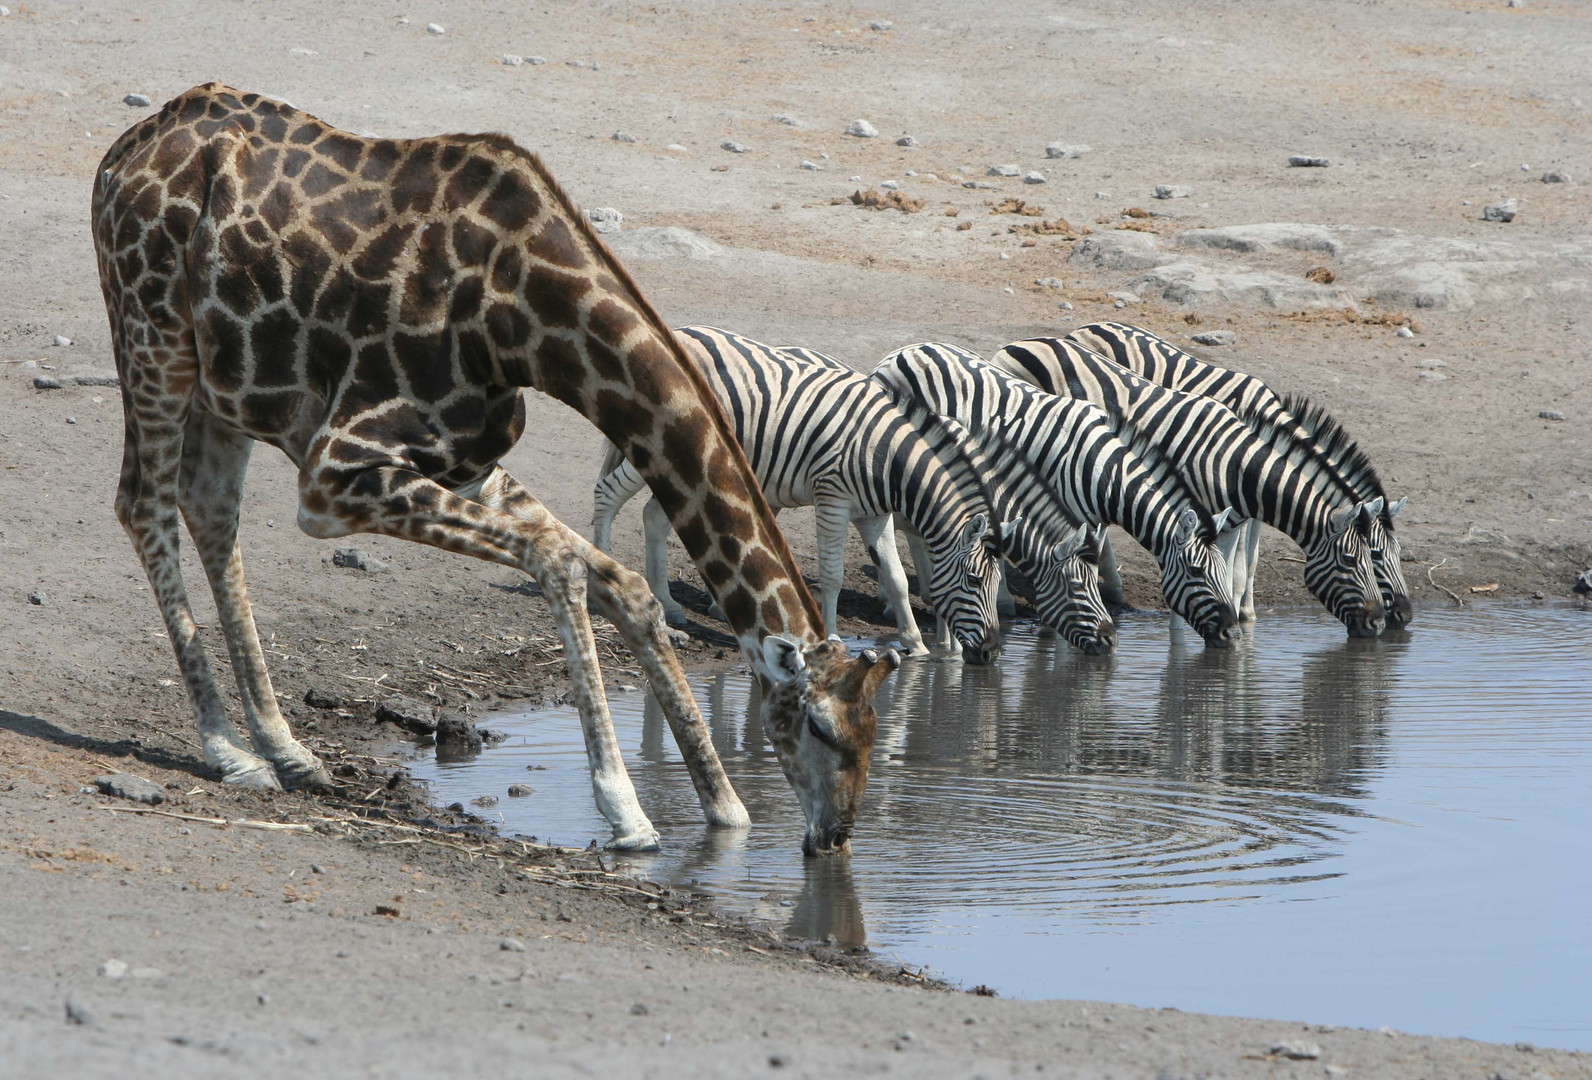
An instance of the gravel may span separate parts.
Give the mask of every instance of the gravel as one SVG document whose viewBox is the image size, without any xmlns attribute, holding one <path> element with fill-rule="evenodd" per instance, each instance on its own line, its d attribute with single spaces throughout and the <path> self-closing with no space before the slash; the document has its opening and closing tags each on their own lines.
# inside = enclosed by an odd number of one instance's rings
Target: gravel
<svg viewBox="0 0 1592 1080">
<path fill-rule="evenodd" d="M 1156 185 L 1154 189 L 1154 199 L 1170 199 L 1191 197 L 1192 192 L 1189 187 L 1181 185 Z"/>
<path fill-rule="evenodd" d="M 150 98 L 145 95 L 136 93 L 128 93 L 123 98 L 123 103 L 129 106 L 138 107 L 149 107 L 152 103 Z"/>
<path fill-rule="evenodd" d="M 1507 223 L 1512 221 L 1518 213 L 1518 205 L 1516 199 L 1509 199 L 1502 202 L 1486 205 L 1483 210 L 1482 220 Z"/>
<path fill-rule="evenodd" d="M 153 782 L 127 773 L 119 773 L 96 777 L 94 784 L 102 794 L 152 806 L 159 805 L 165 801 L 164 788 Z"/>
<path fill-rule="evenodd" d="M 1235 332 L 1224 330 L 1216 330 L 1192 335 L 1191 340 L 1199 344 L 1210 346 L 1229 346 L 1235 344 L 1236 336 Z"/>
<path fill-rule="evenodd" d="M 611 233 L 621 231 L 623 216 L 618 209 L 607 207 L 587 208 L 586 215 L 596 231 L 601 234 Z"/>
<path fill-rule="evenodd" d="M 1045 149 L 1046 157 L 1051 159 L 1064 158 L 1077 158 L 1092 151 L 1089 146 L 1081 144 L 1065 144 L 1058 142 L 1048 143 Z"/>
<path fill-rule="evenodd" d="M 748 153 L 752 148 L 750 146 L 731 140 L 726 140 L 720 143 L 720 148 L 726 151 L 738 154 Z"/>
<path fill-rule="evenodd" d="M 844 130 L 844 134 L 861 138 L 874 138 L 878 136 L 878 131 L 868 120 L 858 118 L 850 122 Z"/>
<path fill-rule="evenodd" d="M 1289 157 L 1289 167 L 1309 167 L 1322 168 L 1329 167 L 1331 163 L 1329 159 L 1325 157 L 1302 155 L 1295 154 Z"/>
<path fill-rule="evenodd" d="M 371 556 L 358 547 L 347 546 L 337 548 L 332 555 L 331 561 L 335 566 L 360 570 L 369 573 L 386 572 L 389 568 L 387 564 Z"/>
</svg>

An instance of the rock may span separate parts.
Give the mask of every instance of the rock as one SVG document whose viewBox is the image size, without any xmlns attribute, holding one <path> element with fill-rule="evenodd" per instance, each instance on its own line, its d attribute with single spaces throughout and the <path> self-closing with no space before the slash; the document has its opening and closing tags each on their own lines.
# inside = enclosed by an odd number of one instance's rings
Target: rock
<svg viewBox="0 0 1592 1080">
<path fill-rule="evenodd" d="M 789 1065 L 790 1059 L 788 1055 L 784 1053 L 777 1052 L 769 1055 L 768 1063 L 771 1068 L 783 1068 Z"/>
<path fill-rule="evenodd" d="M 774 121 L 783 125 L 795 128 L 802 126 L 797 118 L 788 114 L 775 114 L 770 118 Z"/>
<path fill-rule="evenodd" d="M 42 589 L 32 589 L 27 595 L 27 600 L 29 604 L 36 606 L 47 606 L 48 602 L 47 594 Z"/>
<path fill-rule="evenodd" d="M 1396 332 L 1398 337 L 1408 339 L 1416 336 L 1409 326 L 1400 326 Z"/>
<path fill-rule="evenodd" d="M 1168 302 L 1192 306 L 1215 300 L 1250 303 L 1257 306 L 1295 310 L 1317 308 L 1354 308 L 1354 300 L 1342 289 L 1306 282 L 1294 275 L 1249 270 L 1241 267 L 1233 270 L 1212 267 L 1196 261 L 1181 261 L 1156 266 L 1128 282 L 1129 286 L 1142 293 L 1151 293 Z"/>
<path fill-rule="evenodd" d="M 526 951 L 526 945 L 522 940 L 512 937 L 505 937 L 500 940 L 499 947 L 501 951 L 522 953 Z"/>
<path fill-rule="evenodd" d="M 312 708 L 321 709 L 335 709 L 342 708 L 344 704 L 343 698 L 335 694 L 315 688 L 310 688 L 304 695 L 304 703 Z"/>
<path fill-rule="evenodd" d="M 726 140 L 720 143 L 720 148 L 731 153 L 742 154 L 749 152 L 752 148 L 750 146 L 731 140 Z"/>
<path fill-rule="evenodd" d="M 1061 310 L 1074 310 L 1074 306 L 1071 302 L 1065 301 L 1060 301 L 1058 305 Z"/>
<path fill-rule="evenodd" d="M 1416 368 L 1424 370 L 1433 370 L 1447 367 L 1447 362 L 1439 358 L 1428 358 L 1416 362 Z"/>
<path fill-rule="evenodd" d="M 483 747 L 484 741 L 472 722 L 462 715 L 450 713 L 439 718 L 436 728 L 436 749 L 439 757 L 468 755 L 478 753 Z M 482 798 L 493 798 L 487 795 Z"/>
<path fill-rule="evenodd" d="M 404 697 L 393 697 L 378 705 L 375 715 L 378 722 L 391 723 L 415 735 L 434 735 L 437 730 L 437 723 L 430 708 Z"/>
<path fill-rule="evenodd" d="M 114 370 L 92 369 L 76 373 L 71 376 L 72 381 L 79 386 L 102 387 L 120 387 L 120 380 L 118 375 Z"/>
<path fill-rule="evenodd" d="M 388 568 L 387 564 L 369 555 L 357 547 L 348 546 L 337 548 L 330 559 L 335 566 L 356 569 L 370 573 L 385 572 Z"/>
<path fill-rule="evenodd" d="M 56 347 L 69 347 L 72 343 L 72 339 L 63 335 L 58 334 L 53 336 L 53 345 Z"/>
<path fill-rule="evenodd" d="M 1318 251 L 1336 256 L 1342 253 L 1344 244 L 1323 226 L 1295 223 L 1261 223 L 1191 230 L 1177 235 L 1176 243 L 1183 247 L 1220 249 L 1246 253 L 1272 252 L 1281 250 Z"/>
<path fill-rule="evenodd" d="M 1557 410 L 1547 410 L 1545 409 L 1538 412 L 1538 417 L 1545 420 L 1556 421 L 1562 421 L 1566 418 L 1563 413 Z"/>
<path fill-rule="evenodd" d="M 102 794 L 152 806 L 159 805 L 165 801 L 164 789 L 160 785 L 148 780 L 127 773 L 120 773 L 96 777 L 94 784 Z"/>
<path fill-rule="evenodd" d="M 524 59 L 526 64 L 530 66 L 539 66 L 544 65 L 548 62 L 545 57 L 537 56 L 526 56 Z"/>
<path fill-rule="evenodd" d="M 912 135 L 904 135 L 896 140 L 896 145 L 903 147 L 916 147 L 919 145 L 917 140 Z"/>
<path fill-rule="evenodd" d="M 614 208 L 604 207 L 588 208 L 585 212 L 587 217 L 597 232 L 601 234 L 615 233 L 621 230 L 623 217 L 621 212 Z"/>
<path fill-rule="evenodd" d="M 870 22 L 869 26 L 870 30 L 877 32 L 882 32 L 890 30 L 894 25 L 890 20 L 880 19 L 875 19 Z"/>
<path fill-rule="evenodd" d="M 1064 283 L 1061 279 L 1053 277 L 1039 278 L 1034 280 L 1034 284 L 1044 288 L 1061 289 L 1065 287 Z"/>
<path fill-rule="evenodd" d="M 1117 302 L 1118 306 L 1122 306 L 1128 304 L 1136 304 L 1140 302 L 1140 297 L 1135 293 L 1128 291 L 1114 291 L 1107 294 L 1110 299 Z"/>
<path fill-rule="evenodd" d="M 428 23 L 426 27 L 427 32 L 436 35 L 442 35 L 446 33 L 445 29 L 442 25 L 435 23 Z"/>
<path fill-rule="evenodd" d="M 1158 199 L 1190 198 L 1192 194 L 1191 188 L 1181 185 L 1156 185 L 1154 191 L 1154 197 Z"/>
<path fill-rule="evenodd" d="M 86 1026 L 95 1023 L 95 1016 L 82 1001 L 75 991 L 70 991 L 65 999 L 64 1006 L 66 1023 Z"/>
<path fill-rule="evenodd" d="M 528 785 L 516 783 L 509 786 L 507 790 L 507 795 L 512 798 L 521 798 L 530 796 L 534 793 L 534 789 Z"/>
<path fill-rule="evenodd" d="M 1102 269 L 1120 269 L 1135 270 L 1152 268 L 1174 261 L 1176 257 L 1161 250 L 1156 237 L 1152 234 L 1128 230 L 1112 230 L 1090 234 L 1078 241 L 1068 259 L 1068 263 L 1077 263 Z"/>
<path fill-rule="evenodd" d="M 1295 1060 L 1315 1060 L 1321 1056 L 1321 1048 L 1313 1043 L 1300 1041 L 1296 1042 L 1281 1042 L 1273 1045 L 1269 1050 L 1271 1054 Z"/>
<path fill-rule="evenodd" d="M 997 185 L 983 181 L 968 180 L 962 183 L 963 188 L 978 190 L 997 190 Z"/>
<path fill-rule="evenodd" d="M 899 189 L 899 183 L 894 180 L 885 180 L 880 183 L 880 187 L 887 190 L 895 190 Z"/>
<path fill-rule="evenodd" d="M 673 143 L 665 146 L 664 150 L 675 153 L 690 153 L 689 149 L 685 146 L 677 143 Z"/>
<path fill-rule="evenodd" d="M 871 123 L 864 119 L 859 118 L 850 122 L 844 130 L 844 134 L 861 138 L 874 138 L 878 136 L 878 131 Z"/>
<path fill-rule="evenodd" d="M 1571 179 L 1569 175 L 1556 171 L 1548 171 L 1542 175 L 1541 182 L 1548 184 L 1570 183 Z"/>
<path fill-rule="evenodd" d="M 1020 176 L 1021 172 L 1019 166 L 1012 164 L 1002 165 L 989 166 L 985 172 L 985 176 L 1014 177 Z"/>
<path fill-rule="evenodd" d="M 1330 166 L 1330 159 L 1323 157 L 1300 155 L 1292 155 L 1289 159 L 1289 167 L 1309 167 L 1324 168 Z"/>
<path fill-rule="evenodd" d="M 1518 205 L 1516 199 L 1509 199 L 1502 202 L 1486 205 L 1483 210 L 1482 217 L 1483 221 L 1511 222 L 1518 213 Z"/>
<path fill-rule="evenodd" d="M 506 66 L 522 66 L 525 61 L 523 56 L 515 54 L 504 54 L 499 59 L 500 64 Z"/>
<path fill-rule="evenodd" d="M 1226 330 L 1214 330 L 1191 336 L 1191 340 L 1199 344 L 1210 346 L 1229 346 L 1236 343 L 1236 334 Z"/>
<path fill-rule="evenodd" d="M 649 1015 L 650 1009 L 646 1004 L 637 1002 L 633 1004 L 629 1009 L 630 1015 L 637 1016 L 644 1016 Z"/>
<path fill-rule="evenodd" d="M 76 417 L 68 416 L 64 418 L 66 423 L 70 425 L 75 425 L 77 422 L 75 418 Z"/>
<path fill-rule="evenodd" d="M 482 727 L 477 729 L 485 745 L 498 745 L 505 741 L 509 738 L 508 733 L 499 729 L 494 729 Z"/>
<path fill-rule="evenodd" d="M 1037 171 L 1030 171 L 1022 176 L 1023 183 L 1028 184 L 1042 184 L 1046 183 L 1046 177 L 1041 173 Z"/>
<path fill-rule="evenodd" d="M 124 96 L 122 100 L 126 105 L 134 107 L 149 107 L 152 101 L 146 95 L 135 93 L 129 93 Z"/>
<path fill-rule="evenodd" d="M 127 975 L 129 970 L 129 965 L 123 961 L 112 958 L 104 961 L 98 967 L 98 975 L 112 979 L 120 979 Z"/>
<path fill-rule="evenodd" d="M 683 257 L 693 259 L 709 259 L 724 256 L 726 252 L 720 245 L 692 231 L 678 227 L 646 227 L 627 230 L 610 238 L 608 244 L 622 259 Z"/>
<path fill-rule="evenodd" d="M 64 384 L 59 380 L 55 378 L 47 376 L 35 376 L 32 381 L 35 389 L 40 390 L 53 390 L 63 388 Z"/>
<path fill-rule="evenodd" d="M 1446 381 L 1448 376 L 1440 372 L 1429 370 L 1425 370 L 1417 372 L 1417 379 L 1421 381 L 1427 381 L 1431 382 L 1442 381 Z"/>
<path fill-rule="evenodd" d="M 613 133 L 611 137 L 613 141 L 625 143 L 634 143 L 638 140 L 633 135 L 627 132 L 620 130 Z"/>
<path fill-rule="evenodd" d="M 800 168 L 804 170 L 813 171 L 821 171 L 823 167 L 809 160 L 804 159 L 800 163 Z"/>
<path fill-rule="evenodd" d="M 1092 151 L 1089 146 L 1081 144 L 1065 144 L 1058 142 L 1048 143 L 1045 149 L 1046 157 L 1050 159 L 1077 158 Z"/>
</svg>

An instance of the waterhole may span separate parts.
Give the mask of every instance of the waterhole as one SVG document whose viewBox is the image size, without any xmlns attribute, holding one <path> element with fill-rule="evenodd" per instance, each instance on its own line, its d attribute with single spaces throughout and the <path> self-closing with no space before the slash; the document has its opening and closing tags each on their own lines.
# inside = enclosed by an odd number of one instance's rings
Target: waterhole
<svg viewBox="0 0 1592 1080">
<path fill-rule="evenodd" d="M 879 693 L 879 732 L 866 802 L 849 859 L 802 860 L 800 811 L 761 732 L 749 677 L 726 674 L 693 681 L 719 752 L 756 825 L 746 834 L 707 829 L 661 713 L 644 692 L 614 694 L 612 712 L 642 804 L 665 837 L 661 853 L 620 859 L 638 872 L 712 893 L 727 908 L 773 921 L 794 935 L 867 947 L 967 986 L 986 984 L 1005 996 L 1083 998 L 1592 1050 L 1592 613 L 1580 608 L 1423 611 L 1409 633 L 1352 641 L 1323 613 L 1266 613 L 1236 648 L 1218 651 L 1172 643 L 1160 618 L 1126 617 L 1115 656 L 1082 657 L 1053 636 L 1014 626 L 998 666 L 981 669 L 946 660 L 909 660 Z M 594 807 L 577 717 L 569 707 L 491 718 L 511 739 L 468 762 L 440 764 L 423 749 L 413 766 L 442 804 L 492 794 L 505 831 L 576 846 L 610 835 Z M 513 783 L 530 784 L 531 796 L 506 798 Z"/>
</svg>

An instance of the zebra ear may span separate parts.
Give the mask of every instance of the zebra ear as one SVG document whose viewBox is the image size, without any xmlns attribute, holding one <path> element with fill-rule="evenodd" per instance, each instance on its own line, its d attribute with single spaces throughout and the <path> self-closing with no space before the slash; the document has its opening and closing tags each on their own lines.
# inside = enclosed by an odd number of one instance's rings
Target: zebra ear
<svg viewBox="0 0 1592 1080">
<path fill-rule="evenodd" d="M 1383 497 L 1379 496 L 1363 504 L 1370 516 L 1374 518 L 1382 515 L 1386 501 Z"/>
<path fill-rule="evenodd" d="M 1352 525 L 1361 508 L 1359 505 L 1340 508 L 1329 513 L 1329 526 L 1333 535 L 1342 534 Z"/>
<path fill-rule="evenodd" d="M 1197 534 L 1200 522 L 1199 514 L 1193 508 L 1187 508 L 1180 513 L 1174 537 L 1176 542 L 1181 545 L 1185 544 Z"/>
<path fill-rule="evenodd" d="M 990 526 L 989 516 L 981 512 L 972 517 L 964 528 L 962 536 L 962 540 L 965 546 L 972 547 L 989 532 Z"/>
<path fill-rule="evenodd" d="M 1054 561 L 1059 564 L 1076 555 L 1083 549 L 1084 545 L 1089 538 L 1090 530 L 1087 525 L 1079 525 L 1054 545 L 1051 555 Z"/>
<path fill-rule="evenodd" d="M 1407 496 L 1386 505 L 1386 516 L 1390 518 L 1397 516 L 1409 501 Z"/>
<path fill-rule="evenodd" d="M 999 539 L 1003 545 L 1010 542 L 1023 519 L 1019 516 L 1002 522 L 1000 529 Z"/>
<path fill-rule="evenodd" d="M 1234 516 L 1235 512 L 1232 507 L 1228 507 L 1213 516 L 1215 530 L 1220 533 L 1228 527 L 1230 521 Z"/>
<path fill-rule="evenodd" d="M 769 677 L 778 685 L 787 685 L 794 682 L 807 667 L 800 646 L 796 642 L 784 637 L 772 634 L 764 638 L 762 645 L 764 662 Z"/>
</svg>

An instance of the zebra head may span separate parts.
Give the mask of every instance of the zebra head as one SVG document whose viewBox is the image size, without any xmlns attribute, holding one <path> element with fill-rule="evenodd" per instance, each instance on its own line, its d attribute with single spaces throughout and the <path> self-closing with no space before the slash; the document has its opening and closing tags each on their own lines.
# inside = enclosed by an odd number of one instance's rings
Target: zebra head
<svg viewBox="0 0 1592 1080">
<path fill-rule="evenodd" d="M 1099 593 L 1100 536 L 1104 529 L 1080 524 L 1057 540 L 1045 536 L 1037 543 L 1018 542 L 1009 549 L 1009 556 L 1030 580 L 1036 612 L 1041 622 L 1061 634 L 1071 646 L 1091 656 L 1113 652 L 1116 642 L 1116 626 Z"/>
<path fill-rule="evenodd" d="M 966 662 L 982 665 L 992 664 L 1001 649 L 1002 641 L 997 605 L 1001 536 L 992 525 L 988 513 L 978 512 L 971 515 L 959 530 L 951 530 L 949 536 L 939 544 L 930 542 L 929 596 L 935 609 L 949 619 L 952 632 L 960 645 Z"/>
<path fill-rule="evenodd" d="M 807 647 L 775 634 L 763 639 L 761 719 L 786 776 L 795 791 L 807 821 L 802 850 L 810 857 L 847 852 L 867 783 L 877 718 L 872 701 L 880 682 L 899 666 L 899 657 L 892 648 L 881 653 L 868 649 L 853 659 L 837 637 Z"/>
<path fill-rule="evenodd" d="M 1384 499 L 1378 498 L 1329 511 L 1326 527 L 1305 550 L 1305 580 L 1308 590 L 1345 626 L 1352 637 L 1376 637 L 1386 624 L 1386 608 L 1371 557 L 1369 534 L 1384 508 Z"/>
<path fill-rule="evenodd" d="M 1386 502 L 1381 513 L 1373 518 L 1367 538 L 1373 565 L 1386 610 L 1387 624 L 1390 628 L 1401 628 L 1413 621 L 1413 607 L 1407 584 L 1403 575 L 1401 545 L 1393 530 L 1392 518 L 1398 514 L 1408 502 L 1408 497 L 1392 502 Z"/>
<path fill-rule="evenodd" d="M 1216 545 L 1216 536 L 1232 512 L 1225 509 L 1213 519 L 1190 507 L 1185 507 L 1178 516 L 1171 551 L 1161 564 L 1163 594 L 1171 610 L 1188 622 L 1209 647 L 1224 648 L 1242 636 L 1232 586 L 1230 565 Z"/>
</svg>

